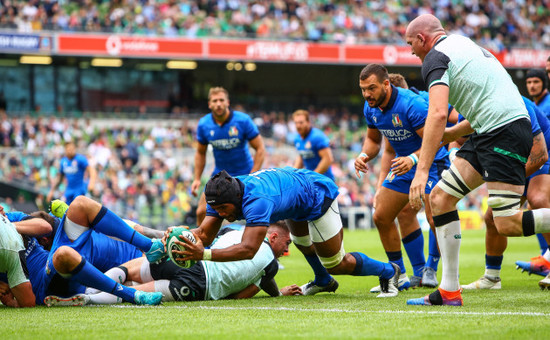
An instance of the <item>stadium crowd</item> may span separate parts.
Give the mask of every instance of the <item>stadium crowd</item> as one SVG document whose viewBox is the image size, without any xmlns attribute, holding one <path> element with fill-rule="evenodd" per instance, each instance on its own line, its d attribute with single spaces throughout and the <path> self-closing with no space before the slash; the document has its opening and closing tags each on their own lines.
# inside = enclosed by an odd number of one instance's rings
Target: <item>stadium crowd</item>
<svg viewBox="0 0 550 340">
<path fill-rule="evenodd" d="M 537 48 L 550 46 L 550 2 L 546 0 L 463 0 L 408 0 L 370 1 L 350 0 L 346 1 L 280 0 L 271 1 L 217 0 L 181 1 L 125 0 L 107 1 L 101 0 L 59 1 L 51 0 L 1 1 L 0 14 L 0 28 L 10 28 L 25 32 L 45 30 L 79 32 L 102 32 L 174 37 L 179 36 L 192 38 L 209 37 L 259 38 L 264 39 L 300 40 L 345 43 L 368 43 L 379 42 L 404 44 L 403 37 L 407 23 L 418 15 L 429 13 L 438 16 L 450 33 L 462 34 L 495 51 L 512 46 L 525 46 Z"/>
<path fill-rule="evenodd" d="M 149 225 L 163 225 L 177 221 L 184 221 L 189 224 L 194 224 L 194 209 L 197 199 L 190 194 L 193 172 L 194 138 L 198 119 L 171 121 L 176 123 L 168 126 L 130 127 L 122 121 L 104 128 L 89 119 L 71 119 L 47 117 L 11 117 L 4 113 L 0 117 L 0 176 L 4 181 L 21 183 L 38 191 L 37 206 L 42 207 L 43 201 L 59 171 L 59 163 L 64 154 L 64 141 L 75 141 L 79 152 L 87 156 L 98 172 L 98 177 L 91 195 L 109 208 L 121 215 Z M 334 157 L 332 169 L 341 193 L 338 199 L 340 206 L 372 207 L 373 199 L 379 171 L 378 161 L 374 161 L 366 180 L 358 181 L 355 176 L 354 158 L 360 152 L 364 133 L 364 120 L 357 115 L 311 108 L 314 126 L 323 130 L 331 140 Z M 267 155 L 264 168 L 292 166 L 297 155 L 293 143 L 296 131 L 292 118 L 281 112 L 260 112 L 254 120 L 266 142 Z M 207 180 L 214 164 L 208 163 L 203 175 L 203 184 Z M 462 208 L 466 209 L 478 205 L 473 196 Z M 64 189 L 63 183 L 59 188 L 57 197 L 61 197 Z M 8 200 L 3 203 L 8 211 L 12 203 Z"/>
</svg>

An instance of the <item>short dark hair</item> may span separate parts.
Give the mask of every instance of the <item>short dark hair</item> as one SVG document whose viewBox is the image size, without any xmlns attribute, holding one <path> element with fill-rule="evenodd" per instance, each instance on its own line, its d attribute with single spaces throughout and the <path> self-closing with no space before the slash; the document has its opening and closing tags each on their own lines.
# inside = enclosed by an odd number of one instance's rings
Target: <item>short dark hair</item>
<svg viewBox="0 0 550 340">
<path fill-rule="evenodd" d="M 397 87 L 408 89 L 409 88 L 404 76 L 398 73 L 390 73 L 389 76 L 390 83 Z"/>
<path fill-rule="evenodd" d="M 286 233 L 290 233 L 290 231 L 285 221 L 281 220 L 274 223 L 271 223 L 267 229 L 267 233 L 270 234 L 277 231 L 277 230 L 282 231 Z"/>
<path fill-rule="evenodd" d="M 364 80 L 368 78 L 372 75 L 376 75 L 377 79 L 380 83 L 384 81 L 385 80 L 389 80 L 389 77 L 387 69 L 382 65 L 373 63 L 368 65 L 363 68 L 360 74 L 360 80 Z"/>
</svg>

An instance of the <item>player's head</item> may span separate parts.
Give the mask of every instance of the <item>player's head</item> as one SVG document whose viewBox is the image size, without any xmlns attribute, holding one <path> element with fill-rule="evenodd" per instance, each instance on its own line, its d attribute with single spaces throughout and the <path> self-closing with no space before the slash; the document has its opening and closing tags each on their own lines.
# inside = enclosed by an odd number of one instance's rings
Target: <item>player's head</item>
<svg viewBox="0 0 550 340">
<path fill-rule="evenodd" d="M 406 30 L 405 37 L 406 43 L 411 46 L 412 54 L 418 56 L 423 61 L 427 54 L 435 44 L 440 36 L 445 34 L 445 32 L 440 21 L 434 16 L 430 14 L 423 14 L 411 21 Z"/>
<path fill-rule="evenodd" d="M 404 76 L 398 73 L 389 73 L 389 80 L 392 85 L 402 88 L 407 89 L 409 88 Z"/>
<path fill-rule="evenodd" d="M 219 118 L 223 117 L 228 113 L 230 104 L 228 91 L 222 87 L 213 87 L 209 89 L 208 98 L 208 106 L 211 111 L 215 117 Z"/>
<path fill-rule="evenodd" d="M 550 56 L 549 56 L 546 62 L 546 68 L 545 66 L 546 73 L 548 78 L 550 79 Z"/>
<path fill-rule="evenodd" d="M 370 107 L 372 108 L 381 106 L 386 100 L 390 90 L 390 85 L 388 71 L 383 65 L 377 64 L 370 64 L 363 68 L 360 74 L 360 87 L 364 98 Z"/>
<path fill-rule="evenodd" d="M 300 109 L 295 111 L 292 116 L 298 133 L 303 137 L 311 130 L 311 124 L 309 114 L 309 112 L 305 110 Z"/>
<path fill-rule="evenodd" d="M 69 158 L 73 158 L 76 154 L 76 146 L 74 142 L 72 141 L 67 141 L 64 146 L 65 148 L 65 155 Z"/>
<path fill-rule="evenodd" d="M 52 231 L 50 233 L 46 234 L 41 237 L 37 238 L 39 243 L 47 250 L 50 250 L 58 227 L 60 223 L 60 219 L 56 217 L 50 215 L 44 211 L 37 211 L 30 214 L 28 218 L 39 218 L 45 220 L 52 227 Z"/>
<path fill-rule="evenodd" d="M 235 221 L 241 214 L 242 205 L 243 187 L 241 182 L 237 179 L 231 176 L 224 170 L 223 170 L 212 177 L 207 183 L 204 190 L 206 201 L 221 217 L 231 222 Z"/>
<path fill-rule="evenodd" d="M 534 98 L 540 96 L 547 87 L 548 79 L 546 72 L 544 70 L 536 68 L 528 70 L 526 74 L 526 87 L 530 97 Z"/>
<path fill-rule="evenodd" d="M 278 222 L 270 224 L 267 231 L 267 237 L 276 258 L 281 257 L 284 253 L 288 251 L 288 248 L 291 243 L 290 234 L 288 227 L 284 221 L 278 221 Z"/>
</svg>

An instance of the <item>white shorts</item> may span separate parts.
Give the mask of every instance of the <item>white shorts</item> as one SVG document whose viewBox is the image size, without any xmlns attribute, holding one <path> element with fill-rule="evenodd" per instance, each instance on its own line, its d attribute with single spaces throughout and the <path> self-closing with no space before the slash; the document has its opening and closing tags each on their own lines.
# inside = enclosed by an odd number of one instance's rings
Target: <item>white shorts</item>
<svg viewBox="0 0 550 340">
<path fill-rule="evenodd" d="M 335 199 L 332 203 L 330 207 L 324 215 L 320 218 L 316 220 L 312 221 L 308 221 L 308 226 L 309 232 L 311 239 L 314 243 L 319 243 L 324 242 L 330 239 L 339 233 L 342 229 L 342 223 L 339 211 L 337 200 Z"/>
</svg>

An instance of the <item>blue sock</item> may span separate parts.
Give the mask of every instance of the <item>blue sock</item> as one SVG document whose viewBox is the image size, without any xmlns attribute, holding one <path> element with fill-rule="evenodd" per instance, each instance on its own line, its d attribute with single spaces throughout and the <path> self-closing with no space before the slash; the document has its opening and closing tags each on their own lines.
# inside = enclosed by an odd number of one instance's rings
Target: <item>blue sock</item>
<svg viewBox="0 0 550 340">
<path fill-rule="evenodd" d="M 83 257 L 81 262 L 69 275 L 61 274 L 60 275 L 67 278 L 71 278 L 83 285 L 91 287 L 117 296 L 128 302 L 134 303 L 134 299 L 135 289 L 124 286 L 118 283 L 112 279 L 106 276 L 89 262 L 88 263 Z"/>
<path fill-rule="evenodd" d="M 359 252 L 353 252 L 349 253 L 356 259 L 356 265 L 354 270 L 351 275 L 356 276 L 379 276 L 388 279 L 392 277 L 395 273 L 393 266 L 389 263 L 384 263 L 370 258 L 364 254 Z"/>
<path fill-rule="evenodd" d="M 430 228 L 429 235 L 429 254 L 428 259 L 426 265 L 431 268 L 435 271 L 437 272 L 439 260 L 440 260 L 440 253 L 438 248 L 436 235 L 434 233 Z"/>
<path fill-rule="evenodd" d="M 413 272 L 415 276 L 422 277 L 423 270 L 426 263 L 424 252 L 424 238 L 421 229 L 419 228 L 402 239 L 403 244 L 410 261 L 413 268 Z"/>
<path fill-rule="evenodd" d="M 486 261 L 486 268 L 489 269 L 495 269 L 499 270 L 501 269 L 501 265 L 503 261 L 503 256 L 493 256 L 485 255 Z"/>
<path fill-rule="evenodd" d="M 332 277 L 328 272 L 326 268 L 322 265 L 317 255 L 304 255 L 307 261 L 314 272 L 315 277 L 314 282 L 316 285 L 323 286 L 327 285 L 331 281 Z"/>
<path fill-rule="evenodd" d="M 102 207 L 100 211 L 90 225 L 91 228 L 103 234 L 115 237 L 133 245 L 145 252 L 149 251 L 152 245 L 152 241 L 128 226 L 123 220 L 111 211 L 104 207 Z"/>
<path fill-rule="evenodd" d="M 541 250 L 541 254 L 544 255 L 544 254 L 549 247 L 549 246 L 542 234 L 538 233 L 540 234 L 536 234 L 536 235 L 538 239 Z"/>
<path fill-rule="evenodd" d="M 400 268 L 402 274 L 406 272 L 402 256 L 402 252 L 401 251 L 397 251 L 395 252 L 386 252 L 389 262 L 392 262 L 398 265 Z"/>
</svg>

